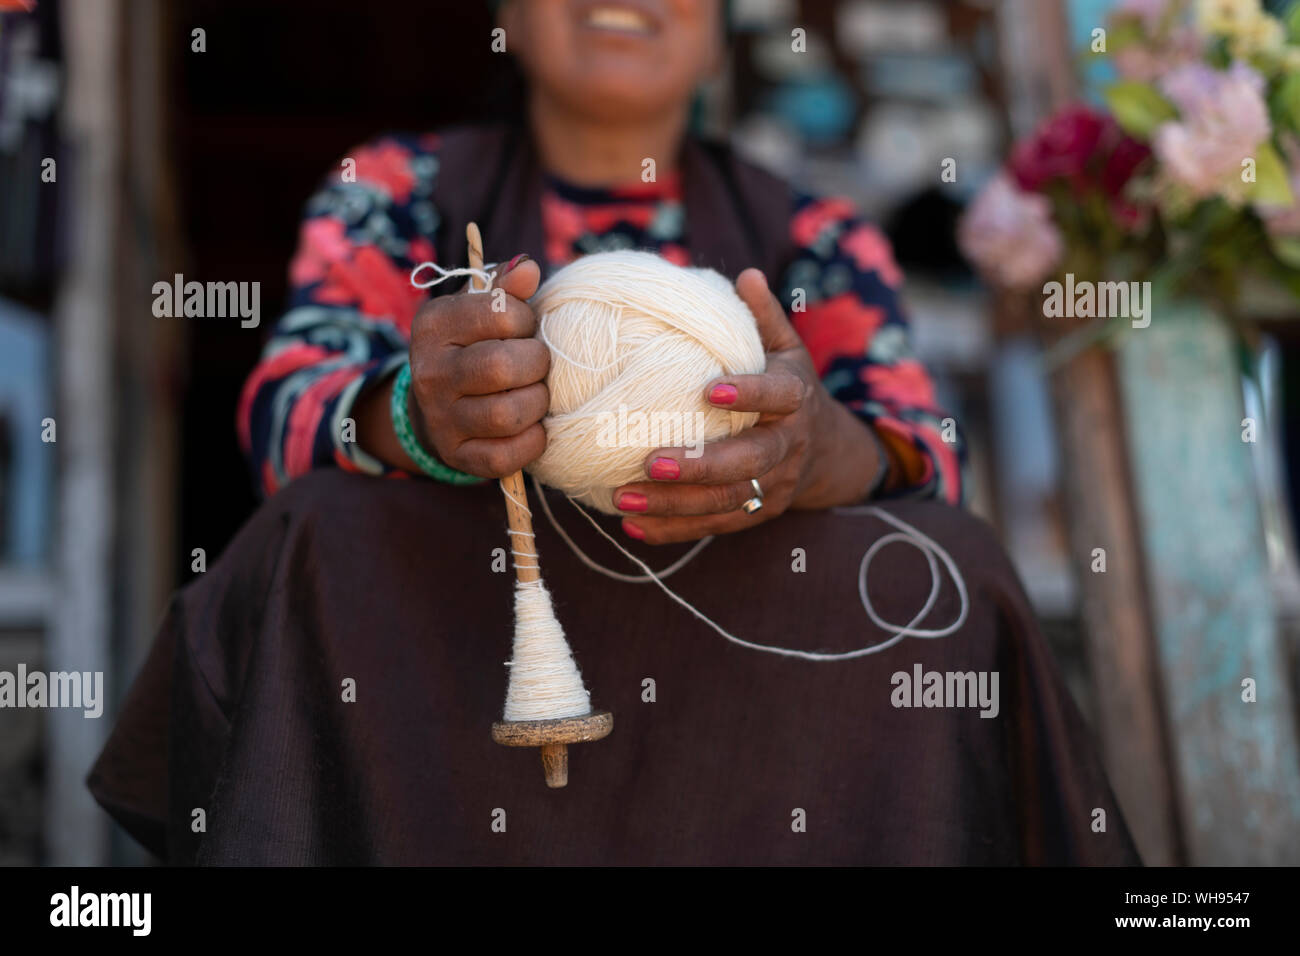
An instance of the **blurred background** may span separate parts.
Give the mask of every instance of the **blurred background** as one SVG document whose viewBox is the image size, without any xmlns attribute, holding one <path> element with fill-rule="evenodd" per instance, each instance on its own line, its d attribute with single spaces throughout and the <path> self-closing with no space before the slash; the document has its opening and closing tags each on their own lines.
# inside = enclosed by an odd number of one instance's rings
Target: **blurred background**
<svg viewBox="0 0 1300 956">
<path fill-rule="evenodd" d="M 31 9 L 0 14 L 0 670 L 104 670 L 109 703 L 101 720 L 61 710 L 0 710 L 0 864 L 143 862 L 142 854 L 92 804 L 83 782 L 173 590 L 191 578 L 194 548 L 213 561 L 257 504 L 234 428 L 236 396 L 279 309 L 304 201 L 341 155 L 378 132 L 502 118 L 519 111 L 519 83 L 506 59 L 491 52 L 487 3 L 390 0 L 363 5 L 341 0 L 42 0 Z M 1276 294 L 1245 310 L 1250 332 L 1205 388 L 1164 381 L 1171 363 L 1097 346 L 1048 363 L 1044 351 L 1060 338 L 1030 298 L 985 287 L 964 261 L 956 240 L 958 218 L 1022 138 L 1054 110 L 1077 99 L 1096 103 L 1105 72 L 1079 58 L 1113 4 L 1096 0 L 733 0 L 726 74 L 701 97 L 700 126 L 731 138 L 748 157 L 816 192 L 850 196 L 888 232 L 905 273 L 916 348 L 972 442 L 971 508 L 999 528 L 1083 712 L 1094 728 L 1121 804 L 1148 863 L 1300 863 L 1300 797 L 1296 745 L 1300 589 L 1295 557 L 1300 300 Z M 263 324 L 254 330 L 229 319 L 156 319 L 151 285 L 179 273 L 193 279 L 261 282 Z M 1222 428 L 1233 427 L 1219 444 L 1178 439 Z M 1185 545 L 1179 514 L 1193 524 L 1204 549 Z M 806 30 L 806 53 L 791 51 L 791 29 Z M 1254 441 L 1239 440 L 1237 421 L 1256 421 Z M 1144 443 L 1135 415 L 1166 440 Z M 954 182 L 939 175 L 946 158 L 959 160 Z M 1257 701 L 1242 700 L 1245 678 L 1255 681 Z M 1287 1 L 1264 5 L 1285 18 Z"/>
</svg>

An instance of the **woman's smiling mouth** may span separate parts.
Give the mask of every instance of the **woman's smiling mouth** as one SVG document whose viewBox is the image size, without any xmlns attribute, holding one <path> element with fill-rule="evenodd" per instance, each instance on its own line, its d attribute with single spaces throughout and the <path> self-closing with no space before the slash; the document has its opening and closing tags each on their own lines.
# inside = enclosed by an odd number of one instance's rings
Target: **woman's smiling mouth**
<svg viewBox="0 0 1300 956">
<path fill-rule="evenodd" d="M 657 24 L 651 16 L 639 9 L 621 4 L 598 3 L 587 6 L 583 12 L 581 23 L 583 27 L 597 31 L 632 36 L 650 36 L 657 32 Z"/>
</svg>

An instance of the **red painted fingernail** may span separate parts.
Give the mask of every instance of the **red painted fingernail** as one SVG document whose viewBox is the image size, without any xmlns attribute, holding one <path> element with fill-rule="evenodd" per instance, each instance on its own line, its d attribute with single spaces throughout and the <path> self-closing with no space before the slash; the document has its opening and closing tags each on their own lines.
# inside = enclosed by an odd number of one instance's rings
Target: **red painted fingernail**
<svg viewBox="0 0 1300 956">
<path fill-rule="evenodd" d="M 617 506 L 621 511 L 644 512 L 647 510 L 648 504 L 647 497 L 643 494 L 639 493 L 625 492 L 620 495 L 617 501 Z"/>
<path fill-rule="evenodd" d="M 727 384 L 719 384 L 710 391 L 708 399 L 711 403 L 726 405 L 732 404 L 738 399 L 738 391 L 735 386 Z"/>
<path fill-rule="evenodd" d="M 644 531 L 637 526 L 624 519 L 622 523 L 622 527 L 625 533 L 634 538 L 640 540 L 644 540 L 645 536 Z"/>
<path fill-rule="evenodd" d="M 680 475 L 680 466 L 675 460 L 668 458 L 655 458 L 649 469 L 649 477 L 658 480 L 670 480 L 677 479 Z"/>
<path fill-rule="evenodd" d="M 502 273 L 503 276 L 509 273 L 521 263 L 521 262 L 530 258 L 531 257 L 524 253 L 520 253 L 511 259 L 507 264 Z"/>
</svg>

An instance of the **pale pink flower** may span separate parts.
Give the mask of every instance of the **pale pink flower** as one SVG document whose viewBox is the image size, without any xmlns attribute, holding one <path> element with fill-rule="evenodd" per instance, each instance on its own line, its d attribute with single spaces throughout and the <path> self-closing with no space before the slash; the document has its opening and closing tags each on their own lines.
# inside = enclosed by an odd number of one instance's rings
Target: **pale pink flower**
<svg viewBox="0 0 1300 956">
<path fill-rule="evenodd" d="M 1030 289 L 1042 282 L 1060 262 L 1064 251 L 1063 239 L 1051 216 L 1051 205 L 1045 197 L 1020 191 L 1006 174 L 1002 172 L 986 186 L 968 208 L 959 225 L 958 240 L 963 252 L 987 278 L 996 284 L 1011 289 Z"/>
<path fill-rule="evenodd" d="M 1141 18 L 1148 32 L 1154 32 L 1159 25 L 1161 20 L 1170 4 L 1170 0 L 1120 0 L 1116 4 L 1113 12 L 1117 15 L 1133 15 Z"/>
<path fill-rule="evenodd" d="M 1256 148 L 1269 137 L 1271 131 L 1261 75 L 1238 61 L 1227 71 L 1220 71 L 1201 64 L 1187 64 L 1174 69 L 1160 81 L 1160 88 L 1179 110 L 1181 119 L 1160 125 L 1152 144 L 1170 179 L 1186 188 L 1193 198 L 1199 199 L 1218 194 L 1239 202 L 1247 191 L 1241 177 L 1243 160 L 1252 157 Z"/>
<path fill-rule="evenodd" d="M 1180 66 L 1202 59 L 1204 38 L 1189 26 L 1174 26 L 1167 36 L 1148 44 L 1130 45 L 1115 52 L 1113 58 L 1117 73 L 1124 79 L 1151 83 Z"/>
</svg>

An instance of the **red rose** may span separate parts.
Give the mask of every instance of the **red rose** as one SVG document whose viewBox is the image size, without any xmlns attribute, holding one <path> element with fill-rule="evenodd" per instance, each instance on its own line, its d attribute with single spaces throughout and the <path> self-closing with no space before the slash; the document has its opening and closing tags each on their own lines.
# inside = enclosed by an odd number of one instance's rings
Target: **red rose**
<svg viewBox="0 0 1300 956">
<path fill-rule="evenodd" d="M 1045 121 L 1034 134 L 1014 146 L 1008 165 L 1008 170 L 1021 189 L 1032 192 L 1039 191 L 1044 184 L 1059 179 L 1081 182 L 1105 130 L 1106 117 L 1085 106 L 1073 106 L 1065 109 Z"/>
<path fill-rule="evenodd" d="M 1111 144 L 1098 177 L 1098 185 L 1109 201 L 1112 215 L 1123 229 L 1130 232 L 1144 232 L 1153 213 L 1150 204 L 1135 203 L 1126 194 L 1126 187 L 1140 168 L 1151 157 L 1151 150 L 1147 145 L 1127 135 L 1113 119 L 1108 118 L 1104 139 Z"/>
<path fill-rule="evenodd" d="M 1112 131 L 1107 132 L 1118 137 L 1118 141 L 1108 157 L 1101 173 L 1101 185 L 1107 196 L 1115 199 L 1120 197 L 1125 187 L 1136 171 L 1151 155 L 1151 150 L 1147 145 L 1123 133 L 1112 120 Z"/>
</svg>

